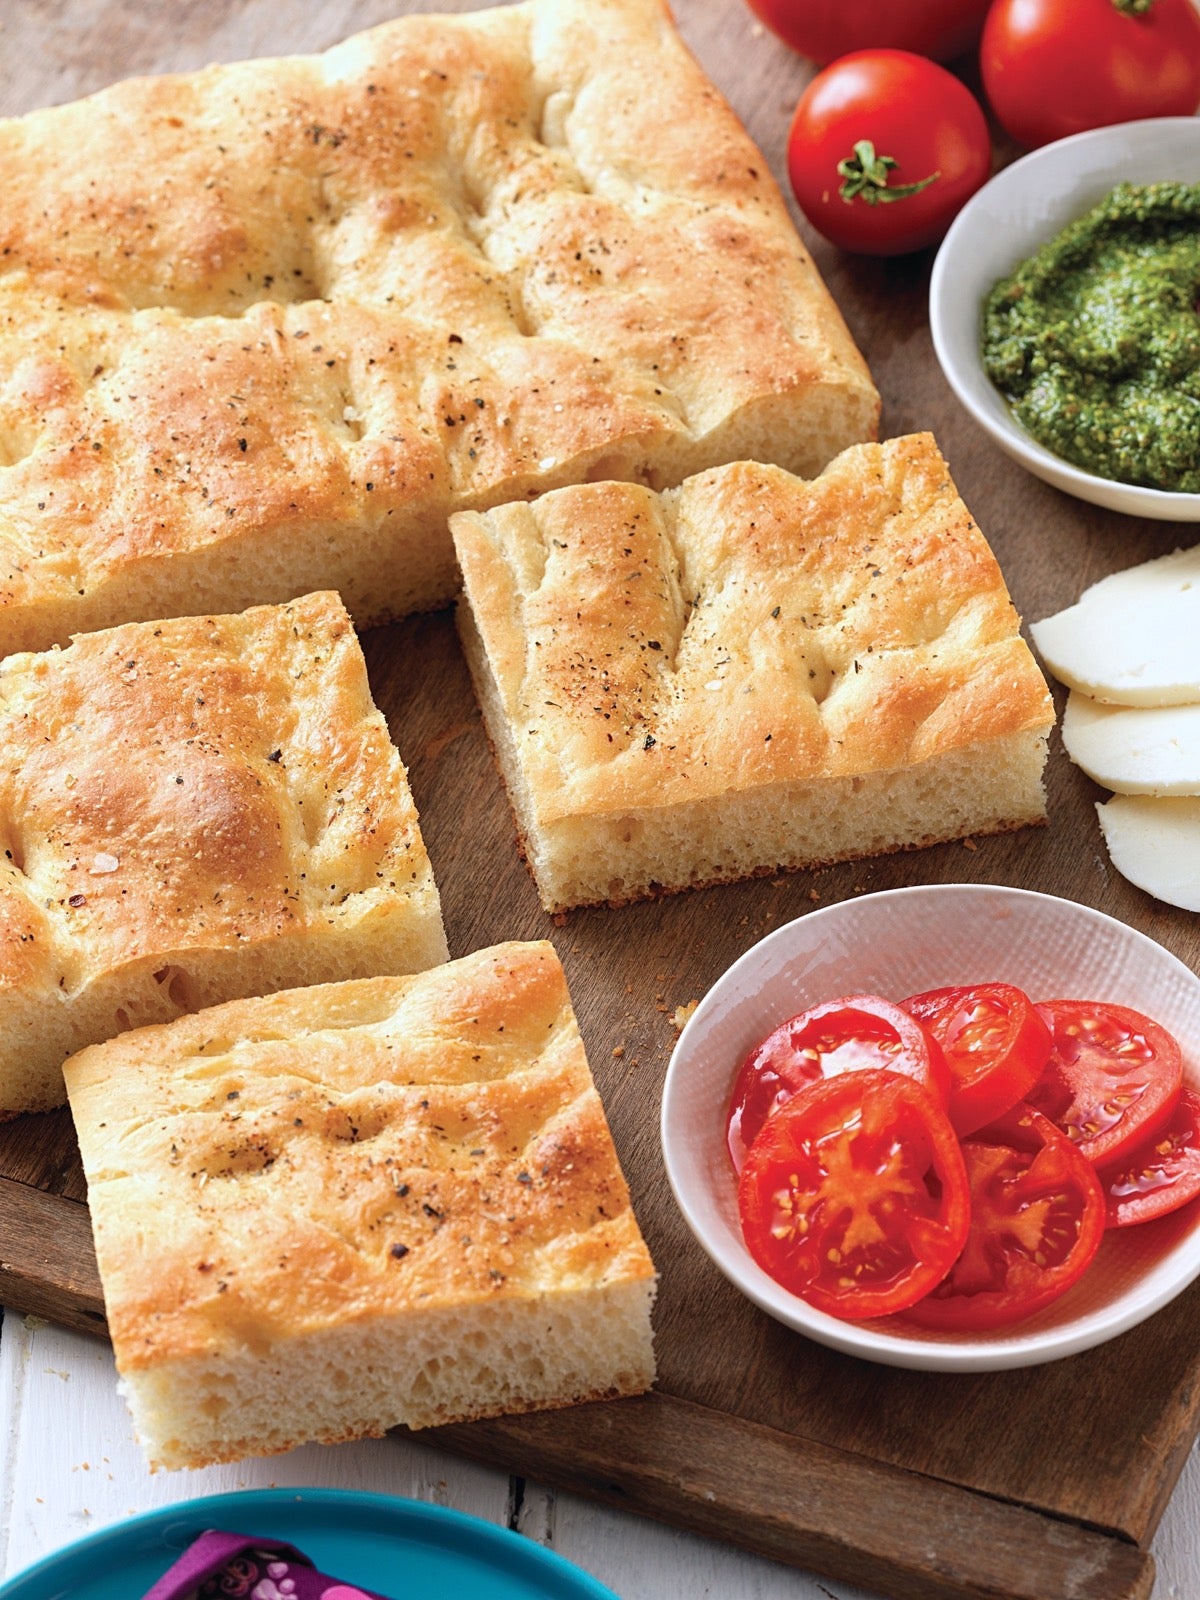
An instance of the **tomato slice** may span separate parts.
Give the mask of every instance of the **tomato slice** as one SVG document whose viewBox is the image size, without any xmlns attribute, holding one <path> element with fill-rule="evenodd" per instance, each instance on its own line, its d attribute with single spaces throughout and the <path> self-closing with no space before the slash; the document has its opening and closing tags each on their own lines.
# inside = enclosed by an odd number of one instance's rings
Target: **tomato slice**
<svg viewBox="0 0 1200 1600">
<path fill-rule="evenodd" d="M 984 1330 L 1018 1322 L 1056 1299 L 1076 1282 L 1098 1251 L 1105 1227 L 1104 1196 L 1094 1168 L 1049 1120 L 1022 1104 L 961 1144 L 969 1181 L 971 1218 L 966 1246 L 946 1277 L 905 1316 L 924 1327 L 949 1330 Z"/>
<path fill-rule="evenodd" d="M 1052 1120 L 1095 1165 L 1107 1165 L 1121 1160 L 1133 1146 L 1154 1135 L 1172 1116 L 1182 1085 L 1182 1059 L 1178 1043 L 1163 1027 L 1134 1010 L 1105 1002 L 1057 1000 L 1040 1003 L 1037 1008 L 1052 1032 L 1051 1053 L 1038 1084 L 1026 1095 L 1027 1102 Z"/>
<path fill-rule="evenodd" d="M 997 1118 L 1026 1096 L 1042 1075 L 1051 1047 L 1050 1030 L 1026 994 L 1015 986 L 997 981 L 968 986 L 946 987 L 916 995 L 902 1002 L 904 1009 L 916 1016 L 941 1046 L 950 1072 L 951 1083 L 947 1109 L 953 1127 L 963 1137 Z"/>
<path fill-rule="evenodd" d="M 855 995 L 832 1000 L 798 1014 L 772 1031 L 746 1057 L 735 1081 L 727 1115 L 727 1143 L 736 1172 L 741 1170 L 747 1152 L 770 1115 L 790 1100 L 800 1089 L 822 1078 L 865 1069 L 887 1069 L 916 1079 L 944 1105 L 950 1089 L 950 1074 L 939 1047 L 917 1020 L 895 1004 L 874 995 Z"/>
<path fill-rule="evenodd" d="M 748 1152 L 739 1182 L 738 1203 L 744 1237 L 754 1260 L 782 1286 L 820 1310 L 852 1321 L 899 1311 L 919 1300 L 945 1275 L 963 1247 L 969 1224 L 967 1177 L 957 1140 L 943 1109 L 927 1090 L 912 1078 L 887 1070 L 863 1069 L 810 1084 L 771 1117 Z"/>
<path fill-rule="evenodd" d="M 1154 1219 L 1175 1210 L 1200 1194 L 1200 1095 L 1184 1085 L 1172 1117 L 1163 1128 L 1128 1151 L 1119 1164 L 1099 1173 L 1106 1196 L 1108 1226 L 1121 1227 Z"/>
</svg>

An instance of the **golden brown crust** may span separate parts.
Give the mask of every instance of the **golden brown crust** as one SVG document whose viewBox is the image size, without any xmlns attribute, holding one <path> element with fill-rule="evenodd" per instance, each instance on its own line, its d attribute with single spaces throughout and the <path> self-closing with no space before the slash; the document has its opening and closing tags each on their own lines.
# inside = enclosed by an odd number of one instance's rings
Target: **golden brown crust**
<svg viewBox="0 0 1200 1600">
<path fill-rule="evenodd" d="M 560 823 L 645 816 L 800 785 L 816 792 L 953 758 L 962 752 L 1047 733 L 1053 721 L 1050 696 L 1025 644 L 996 559 L 961 501 L 930 435 L 850 448 L 812 483 L 748 461 L 708 471 L 661 495 L 631 484 L 587 485 L 484 514 L 462 514 L 452 524 L 465 581 L 467 648 L 527 842 Z M 979 826 L 1005 826 L 1044 814 L 1037 787 L 1016 813 L 981 814 Z M 888 836 L 886 828 L 856 854 L 949 836 L 936 831 Z M 740 870 L 769 870 L 789 857 L 767 855 Z"/>
<path fill-rule="evenodd" d="M 454 528 L 470 606 L 512 722 L 520 732 L 525 770 L 542 818 L 674 803 L 797 778 L 835 777 L 921 762 L 951 748 L 1051 724 L 1049 694 L 1025 644 L 997 562 L 965 508 L 930 435 L 849 449 L 813 483 L 753 462 L 714 469 L 661 496 L 633 485 L 605 484 L 560 491 L 530 505 L 456 518 Z"/>
<path fill-rule="evenodd" d="M 355 976 L 372 969 L 412 970 L 445 957 L 438 900 L 403 768 L 369 692 L 363 659 L 349 619 L 335 594 L 314 594 L 279 608 L 127 626 L 77 638 L 67 650 L 13 656 L 0 663 L 0 834 L 6 878 L 0 909 L 9 937 L 0 942 L 0 1107 L 8 1111 L 62 1102 L 58 1065 L 69 1051 L 139 1021 L 159 1020 L 217 999 L 312 977 Z M 28 1014 L 40 1035 L 35 1050 L 13 1027 Z M 377 945 L 376 965 L 364 966 L 371 940 Z M 392 966 L 401 949 L 412 964 Z"/>
<path fill-rule="evenodd" d="M 455 580 L 445 522 L 450 510 L 513 499 L 590 476 L 673 482 L 702 466 L 752 452 L 812 471 L 845 443 L 873 434 L 879 404 L 867 372 L 789 219 L 760 155 L 676 37 L 661 0 L 537 0 L 464 17 L 407 17 L 351 39 L 323 56 L 242 63 L 181 77 L 128 81 L 89 99 L 0 124 L 5 197 L 0 234 L 0 651 L 37 646 L 116 621 L 285 599 L 302 588 L 337 587 L 360 623 L 449 598 Z"/>
<path fill-rule="evenodd" d="M 511 1315 L 553 1321 L 555 1300 L 595 1306 L 601 1347 L 605 1296 L 634 1292 L 646 1312 L 654 1276 L 583 1051 L 560 964 L 550 944 L 512 944 L 491 948 L 413 978 L 380 978 L 235 1002 L 84 1050 L 67 1064 L 66 1074 L 87 1177 L 110 1332 L 125 1379 L 226 1360 L 281 1371 L 307 1347 L 330 1348 L 378 1324 L 402 1348 L 406 1318 L 418 1343 L 424 1320 L 460 1315 L 463 1348 Z M 429 1398 L 397 1392 L 375 1429 L 412 1419 Z M 492 1379 L 458 1415 L 494 1412 L 505 1374 Z M 503 1408 L 567 1402 L 571 1393 L 513 1393 Z M 336 1405 L 324 1437 L 337 1437 Z M 648 1357 L 648 1323 L 643 1323 L 641 1358 Z M 604 1381 L 621 1388 L 616 1366 Z M 440 1351 L 448 1374 L 454 1351 Z"/>
</svg>

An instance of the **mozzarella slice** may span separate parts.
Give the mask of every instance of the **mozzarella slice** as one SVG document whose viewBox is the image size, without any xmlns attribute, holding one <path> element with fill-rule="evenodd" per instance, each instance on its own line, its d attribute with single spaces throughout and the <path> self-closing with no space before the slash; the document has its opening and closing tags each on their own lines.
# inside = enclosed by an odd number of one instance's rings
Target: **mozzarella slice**
<svg viewBox="0 0 1200 1600">
<path fill-rule="evenodd" d="M 1200 798 L 1161 798 L 1119 794 L 1096 808 L 1113 865 L 1128 880 L 1160 901 L 1191 911 L 1200 911 Z"/>
<path fill-rule="evenodd" d="M 1086 590 L 1075 605 L 1030 627 L 1031 636 L 1051 671 L 1067 686 L 1102 701 L 1126 705 L 1147 706 L 1200 702 L 1200 549 L 1199 545 L 1111 575 Z"/>
<path fill-rule="evenodd" d="M 1200 704 L 1159 707 L 1108 707 L 1073 690 L 1068 698 L 1061 726 L 1062 743 L 1069 757 L 1096 782 L 1116 792 L 1158 795 L 1200 795 Z"/>
</svg>

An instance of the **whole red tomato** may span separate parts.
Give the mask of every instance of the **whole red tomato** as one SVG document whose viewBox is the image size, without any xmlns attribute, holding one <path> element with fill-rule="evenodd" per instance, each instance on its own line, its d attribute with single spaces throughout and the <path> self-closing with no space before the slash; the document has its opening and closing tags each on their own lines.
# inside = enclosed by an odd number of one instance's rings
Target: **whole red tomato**
<svg viewBox="0 0 1200 1600">
<path fill-rule="evenodd" d="M 995 0 L 986 19 L 979 56 L 986 95 L 1002 125 L 1021 144 L 1036 146 L 1092 128 L 1141 118 L 1195 113 L 1200 100 L 1200 19 L 1189 0 Z"/>
<path fill-rule="evenodd" d="M 969 50 L 977 38 L 990 0 L 748 0 L 752 10 L 789 46 L 820 64 L 846 53 L 872 47 L 898 48 L 944 60 Z"/>
<path fill-rule="evenodd" d="M 843 57 L 816 75 L 797 105 L 788 140 L 788 172 L 796 200 L 812 225 L 828 239 L 848 250 L 877 255 L 903 254 L 938 241 L 966 200 L 989 176 L 990 140 L 984 115 L 970 91 L 953 75 L 922 56 L 896 50 L 868 50 Z"/>
</svg>

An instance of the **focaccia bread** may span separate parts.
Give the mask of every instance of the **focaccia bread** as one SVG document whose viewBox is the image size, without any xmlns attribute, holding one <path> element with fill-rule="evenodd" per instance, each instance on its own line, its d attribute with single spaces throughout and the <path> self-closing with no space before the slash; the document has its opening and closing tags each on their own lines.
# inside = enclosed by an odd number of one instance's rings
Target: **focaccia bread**
<svg viewBox="0 0 1200 1600">
<path fill-rule="evenodd" d="M 64 1103 L 61 1062 L 80 1046 L 225 999 L 308 983 L 425 968 L 447 957 L 438 895 L 403 766 L 370 695 L 362 652 L 337 595 L 315 593 L 284 607 L 123 627 L 77 638 L 65 651 L 11 656 L 0 668 L 0 1118 Z"/>
<path fill-rule="evenodd" d="M 745 462 L 710 470 L 665 493 L 613 482 L 561 490 L 535 503 L 455 516 L 452 526 L 465 581 L 459 626 L 483 713 L 544 907 L 552 911 L 866 855 L 1045 820 L 1041 775 L 1053 714 L 1049 693 L 1025 644 L 997 562 L 959 497 L 932 437 L 919 435 L 848 450 L 810 483 L 774 467 Z"/>
<path fill-rule="evenodd" d="M 0 122 L 0 654 L 120 622 L 283 601 L 306 589 L 337 588 L 360 626 L 451 599 L 457 583 L 446 517 L 588 479 L 623 478 L 661 486 L 717 462 L 753 455 L 814 472 L 847 443 L 874 436 L 879 402 L 866 369 L 792 224 L 762 157 L 678 38 L 662 0 L 533 0 L 465 16 L 405 16 L 321 55 L 218 66 L 191 75 L 128 81 L 88 99 Z"/>
<path fill-rule="evenodd" d="M 66 1065 L 116 1360 L 140 1439 L 153 1464 L 179 1468 L 272 1453 L 309 1440 L 330 1441 L 644 1391 L 655 1377 L 650 1321 L 655 1279 L 581 1042 L 561 967 L 551 945 L 508 943 L 410 978 L 366 980 L 235 1002 L 81 1052 Z"/>
</svg>

